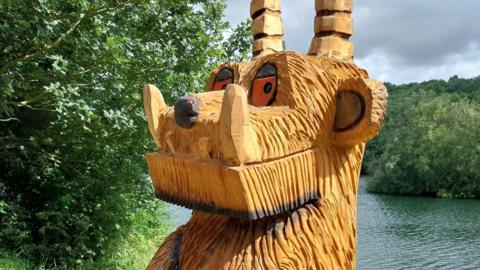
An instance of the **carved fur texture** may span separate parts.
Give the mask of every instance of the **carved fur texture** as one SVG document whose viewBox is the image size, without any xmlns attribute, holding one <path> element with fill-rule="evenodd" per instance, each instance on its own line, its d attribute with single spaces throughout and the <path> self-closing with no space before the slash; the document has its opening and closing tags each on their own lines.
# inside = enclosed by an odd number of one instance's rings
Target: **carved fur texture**
<svg viewBox="0 0 480 270">
<path fill-rule="evenodd" d="M 185 99 L 197 103 L 199 114 L 192 115 L 194 126 L 183 128 L 175 117 L 176 108 L 166 106 L 159 90 L 150 84 L 144 90 L 145 107 L 150 131 L 159 148 L 158 152 L 147 154 L 147 161 L 155 192 L 159 199 L 193 209 L 192 219 L 168 237 L 153 258 L 147 269 L 354 269 L 356 253 L 356 211 L 357 191 L 365 143 L 377 135 L 384 120 L 388 96 L 385 86 L 380 82 L 370 79 L 366 71 L 351 63 L 349 55 L 338 57 L 323 53 L 308 55 L 284 51 L 276 42 L 283 34 L 283 26 L 265 25 L 276 22 L 281 24 L 279 2 L 272 0 L 253 0 L 252 5 L 253 31 L 257 39 L 265 42 L 250 62 L 225 64 L 214 70 L 204 92 Z M 352 0 L 330 1 L 317 1 L 317 17 L 335 16 L 321 20 L 320 33 L 334 34 L 339 31 L 348 31 Z M 337 16 L 346 16 L 345 24 L 336 25 Z"/>
</svg>

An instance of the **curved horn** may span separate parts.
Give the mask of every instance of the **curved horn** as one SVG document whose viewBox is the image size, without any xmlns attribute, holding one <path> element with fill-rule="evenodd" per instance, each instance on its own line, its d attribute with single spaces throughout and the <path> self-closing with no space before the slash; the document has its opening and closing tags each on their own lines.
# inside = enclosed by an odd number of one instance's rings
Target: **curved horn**
<svg viewBox="0 0 480 270">
<path fill-rule="evenodd" d="M 351 62 L 353 59 L 353 53 L 354 49 L 353 44 L 349 39 L 353 32 L 352 13 L 352 0 L 316 0 L 315 5 L 316 12 L 314 32 L 315 30 L 315 37 L 313 38 L 309 52 L 310 55 L 326 56 L 345 61 Z"/>
<path fill-rule="evenodd" d="M 251 0 L 250 11 L 252 22 L 252 32 L 254 40 L 252 50 L 253 55 L 252 59 L 284 50 L 284 39 L 283 41 L 284 29 L 281 15 L 280 0 Z"/>
</svg>

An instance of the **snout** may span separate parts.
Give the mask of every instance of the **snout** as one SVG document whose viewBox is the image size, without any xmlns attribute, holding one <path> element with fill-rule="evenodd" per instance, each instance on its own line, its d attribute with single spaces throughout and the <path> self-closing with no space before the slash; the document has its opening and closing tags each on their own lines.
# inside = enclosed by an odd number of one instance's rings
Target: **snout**
<svg viewBox="0 0 480 270">
<path fill-rule="evenodd" d="M 320 198 L 317 170 L 311 168 L 317 168 L 322 161 L 316 158 L 320 155 L 312 147 L 312 142 L 307 131 L 314 133 L 313 129 L 305 123 L 304 119 L 295 115 L 295 111 L 286 106 L 258 107 L 249 105 L 245 89 L 241 85 L 229 84 L 225 90 L 201 93 L 178 100 L 173 107 L 166 106 L 159 90 L 151 85 L 145 88 L 145 105 L 150 128 L 158 143 L 159 151 L 146 156 L 156 195 L 161 199 L 193 209 L 251 219 L 255 219 L 279 214 Z"/>
<path fill-rule="evenodd" d="M 174 105 L 174 116 L 176 124 L 181 127 L 187 129 L 191 129 L 195 125 L 199 118 L 200 108 L 200 101 L 196 98 L 191 96 L 187 96 L 179 99 Z"/>
<path fill-rule="evenodd" d="M 239 85 L 229 84 L 226 90 L 199 93 L 195 95 L 181 98 L 171 107 L 166 106 L 160 92 L 155 86 L 147 86 L 145 92 L 145 109 L 152 112 L 148 118 L 150 130 L 156 141 L 160 151 L 199 158 L 203 160 L 216 160 L 226 164 L 232 164 L 236 165 L 257 163 L 261 161 L 278 159 L 313 148 L 315 130 L 304 117 L 300 117 L 299 113 L 286 106 L 260 107 L 259 108 L 249 105 L 245 89 Z"/>
</svg>

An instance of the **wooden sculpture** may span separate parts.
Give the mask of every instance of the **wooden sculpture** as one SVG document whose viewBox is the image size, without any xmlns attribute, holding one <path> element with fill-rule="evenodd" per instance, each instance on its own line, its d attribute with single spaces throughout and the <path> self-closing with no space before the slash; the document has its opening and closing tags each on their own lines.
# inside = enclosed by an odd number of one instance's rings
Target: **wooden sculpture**
<svg viewBox="0 0 480 270">
<path fill-rule="evenodd" d="M 254 37 L 252 61 L 222 65 L 213 71 L 205 92 L 178 100 L 174 107 L 167 107 L 160 92 L 155 86 L 146 85 L 144 91 L 145 107 L 150 131 L 159 150 L 146 156 L 156 195 L 160 199 L 193 209 L 190 221 L 168 236 L 150 263 L 149 269 L 354 269 L 356 254 L 356 202 L 358 183 L 365 143 L 378 133 L 384 119 L 387 102 L 387 91 L 382 83 L 370 79 L 366 71 L 351 63 L 353 58 L 353 45 L 347 40 L 352 33 L 351 0 L 316 0 L 315 36 L 308 55 L 292 52 L 284 52 L 282 23 L 279 0 L 253 0 L 251 4 L 252 30 Z"/>
</svg>

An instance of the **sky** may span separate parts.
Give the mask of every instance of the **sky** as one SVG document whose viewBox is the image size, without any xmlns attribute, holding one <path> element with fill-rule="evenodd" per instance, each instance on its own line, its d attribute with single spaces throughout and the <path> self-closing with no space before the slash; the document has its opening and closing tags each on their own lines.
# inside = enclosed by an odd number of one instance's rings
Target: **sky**
<svg viewBox="0 0 480 270">
<path fill-rule="evenodd" d="M 480 18 L 478 11 L 480 7 L 480 1 L 476 0 L 353 0 L 353 6 L 354 33 L 351 39 L 355 45 L 355 63 L 369 71 L 370 77 L 380 80 L 395 83 L 419 82 L 432 79 L 447 79 L 455 75 L 466 78 L 480 76 Z M 315 0 L 282 0 L 282 15 L 285 27 L 286 50 L 307 53 L 313 34 L 313 23 L 315 14 L 314 5 Z M 234 26 L 249 17 L 249 0 L 227 0 L 227 8 L 225 12 L 225 18 Z"/>
</svg>

